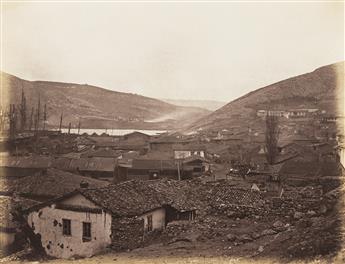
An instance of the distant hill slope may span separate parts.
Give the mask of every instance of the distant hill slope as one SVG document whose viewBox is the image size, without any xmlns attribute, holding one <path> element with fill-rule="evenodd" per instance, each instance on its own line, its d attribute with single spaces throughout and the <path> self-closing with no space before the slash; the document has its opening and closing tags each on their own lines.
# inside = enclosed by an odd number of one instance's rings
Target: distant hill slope
<svg viewBox="0 0 345 264">
<path fill-rule="evenodd" d="M 172 104 L 180 106 L 198 107 L 206 109 L 212 111 L 214 111 L 220 108 L 226 104 L 226 102 L 217 101 L 213 100 L 182 100 L 168 99 L 160 99 L 163 101 Z"/>
<path fill-rule="evenodd" d="M 316 108 L 326 110 L 329 115 L 342 115 L 338 106 L 343 103 L 344 93 L 344 61 L 319 68 L 312 72 L 298 76 L 258 89 L 243 96 L 231 102 L 214 112 L 194 122 L 186 131 L 193 131 L 197 129 L 210 130 L 228 129 L 235 126 L 240 127 L 247 130 L 249 126 L 254 126 L 259 121 L 256 114 L 259 109 L 273 109 L 280 110 L 296 108 Z"/>
<path fill-rule="evenodd" d="M 92 128 L 110 128 L 114 127 L 131 128 L 157 128 L 157 129 L 170 127 L 182 120 L 189 122 L 209 113 L 207 110 L 193 107 L 183 107 L 174 105 L 151 98 L 134 94 L 113 91 L 94 86 L 83 84 L 66 83 L 42 81 L 27 81 L 6 73 L 2 73 L 3 82 L 3 104 L 6 108 L 11 103 L 20 104 L 21 90 L 23 89 L 29 105 L 28 115 L 30 115 L 31 107 L 36 107 L 39 95 L 41 99 L 41 107 L 45 103 L 47 104 L 49 125 L 56 126 L 59 124 L 60 114 L 64 113 L 63 123 L 66 127 L 70 121 L 75 127 L 80 119 L 83 127 Z"/>
</svg>

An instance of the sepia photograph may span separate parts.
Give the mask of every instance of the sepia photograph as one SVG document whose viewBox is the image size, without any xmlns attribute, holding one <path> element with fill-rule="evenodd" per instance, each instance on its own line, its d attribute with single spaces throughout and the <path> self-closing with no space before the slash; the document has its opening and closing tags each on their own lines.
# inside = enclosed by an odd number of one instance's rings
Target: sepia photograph
<svg viewBox="0 0 345 264">
<path fill-rule="evenodd" d="M 345 263 L 345 90 L 344 1 L 246 0 L 242 1 L 220 0 L 99 0 L 0 0 L 0 263 L 95 264 L 107 263 L 130 264 L 164 264 L 329 263 Z"/>
</svg>

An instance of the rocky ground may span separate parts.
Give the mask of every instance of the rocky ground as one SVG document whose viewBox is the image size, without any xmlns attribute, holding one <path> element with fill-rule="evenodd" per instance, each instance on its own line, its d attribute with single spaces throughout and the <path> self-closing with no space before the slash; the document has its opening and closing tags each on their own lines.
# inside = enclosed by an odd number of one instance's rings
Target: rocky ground
<svg viewBox="0 0 345 264">
<path fill-rule="evenodd" d="M 63 260 L 42 258 L 25 251 L 0 259 L 1 263 L 20 263 L 24 262 L 43 263 L 208 263 L 345 263 L 345 228 L 344 224 L 345 208 L 344 198 L 345 188 L 344 184 L 337 188 L 326 193 L 322 193 L 322 186 L 292 187 L 286 188 L 283 197 L 278 199 L 260 192 L 250 192 L 236 191 L 240 184 L 233 185 L 233 181 L 222 180 L 215 182 L 194 182 L 188 183 L 196 190 L 189 196 L 205 205 L 202 210 L 197 213 L 198 217 L 193 221 L 181 221 L 169 223 L 166 229 L 161 232 L 154 232 L 145 238 L 145 247 L 123 252 L 116 252 L 109 249 L 102 254 L 86 259 L 79 259 Z M 219 171 L 224 169 L 219 167 Z"/>
<path fill-rule="evenodd" d="M 62 260 L 41 258 L 25 253 L 20 253 L 1 259 L 2 263 L 21 263 L 22 261 L 34 263 L 143 263 L 286 263 L 345 263 L 345 249 L 343 245 L 345 231 L 342 221 L 344 211 L 343 188 L 338 188 L 323 196 L 323 204 L 327 204 L 326 209 L 320 206 L 320 210 L 313 208 L 306 208 L 302 205 L 296 205 L 301 211 L 292 210 L 287 206 L 280 206 L 267 212 L 263 209 L 259 212 L 235 216 L 222 209 L 224 214 L 206 213 L 193 222 L 183 221 L 169 223 L 166 229 L 161 232 L 153 233 L 146 238 L 146 247 L 120 253 L 109 250 L 100 255 L 85 259 Z"/>
</svg>

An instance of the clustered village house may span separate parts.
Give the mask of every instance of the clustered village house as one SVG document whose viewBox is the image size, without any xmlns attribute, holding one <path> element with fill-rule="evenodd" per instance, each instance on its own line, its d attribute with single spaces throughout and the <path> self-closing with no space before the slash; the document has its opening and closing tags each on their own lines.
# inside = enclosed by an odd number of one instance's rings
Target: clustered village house
<svg viewBox="0 0 345 264">
<path fill-rule="evenodd" d="M 194 220 L 196 208 L 189 204 L 185 192 L 170 191 L 175 187 L 170 186 L 168 181 L 153 182 L 149 181 L 128 181 L 116 185 L 112 184 L 106 187 L 91 189 L 86 185 L 79 189 L 52 200 L 34 206 L 26 210 L 27 220 L 36 235 L 40 237 L 43 247 L 48 255 L 60 258 L 69 258 L 75 256 L 85 257 L 94 255 L 108 247 L 119 249 L 134 248 L 139 247 L 144 240 L 145 235 L 151 231 L 164 229 L 167 223 L 176 220 Z M 163 190 L 170 190 L 169 192 Z"/>
</svg>

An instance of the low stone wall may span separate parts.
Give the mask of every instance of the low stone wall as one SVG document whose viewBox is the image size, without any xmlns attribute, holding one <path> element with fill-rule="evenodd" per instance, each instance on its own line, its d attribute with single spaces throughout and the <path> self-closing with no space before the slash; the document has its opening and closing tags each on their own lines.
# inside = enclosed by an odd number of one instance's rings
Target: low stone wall
<svg viewBox="0 0 345 264">
<path fill-rule="evenodd" d="M 260 207 L 244 206 L 228 204 L 227 205 L 223 204 L 219 204 L 221 205 L 216 205 L 208 207 L 208 210 L 206 211 L 208 215 L 213 215 L 218 216 L 216 215 L 222 216 L 226 215 L 230 218 L 236 218 L 253 217 L 258 215 L 262 215 L 267 214 L 267 210 L 266 208 L 262 206 Z"/>
<path fill-rule="evenodd" d="M 114 216 L 112 218 L 112 228 L 111 226 L 112 232 L 111 236 L 112 246 L 111 244 L 112 249 L 121 251 L 122 250 L 132 249 L 137 248 L 143 245 L 144 225 L 144 220 L 137 218 L 129 218 L 123 217 L 119 218 Z"/>
</svg>

